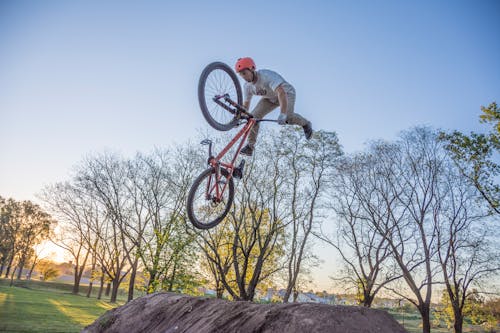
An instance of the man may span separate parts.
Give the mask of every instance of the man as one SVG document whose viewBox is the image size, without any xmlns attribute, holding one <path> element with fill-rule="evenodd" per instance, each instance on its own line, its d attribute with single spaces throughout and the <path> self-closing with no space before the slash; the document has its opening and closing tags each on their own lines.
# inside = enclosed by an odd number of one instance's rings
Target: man
<svg viewBox="0 0 500 333">
<path fill-rule="evenodd" d="M 264 69 L 256 70 L 256 65 L 252 58 L 246 57 L 238 59 L 235 66 L 235 71 L 246 81 L 244 87 L 244 97 L 243 108 L 248 109 L 253 95 L 257 95 L 262 97 L 251 113 L 258 119 L 262 119 L 266 115 L 279 106 L 280 108 L 280 114 L 277 120 L 280 125 L 291 124 L 302 125 L 306 139 L 310 139 L 312 135 L 312 131 L 311 122 L 300 115 L 294 112 L 295 96 L 295 89 L 277 73 L 273 71 Z M 248 137 L 248 144 L 239 152 L 250 157 L 253 153 L 259 129 L 259 125 L 257 122 L 252 129 Z"/>
</svg>

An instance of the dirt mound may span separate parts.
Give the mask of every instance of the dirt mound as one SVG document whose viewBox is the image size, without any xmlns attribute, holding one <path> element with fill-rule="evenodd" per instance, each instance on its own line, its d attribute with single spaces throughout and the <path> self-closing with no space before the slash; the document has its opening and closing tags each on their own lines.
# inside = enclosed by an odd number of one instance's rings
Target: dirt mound
<svg viewBox="0 0 500 333">
<path fill-rule="evenodd" d="M 199 297 L 193 297 L 171 293 L 156 293 L 133 300 L 125 305 L 106 312 L 91 325 L 85 328 L 82 332 L 160 332 L 164 333 L 191 332 L 288 332 L 337 332 L 341 333 L 356 332 L 381 332 L 385 333 L 398 332 L 406 332 L 403 327 L 384 311 L 360 307 L 336 306 L 306 303 L 272 304 L 257 304 L 249 302 L 232 302 L 218 299 Z"/>
</svg>

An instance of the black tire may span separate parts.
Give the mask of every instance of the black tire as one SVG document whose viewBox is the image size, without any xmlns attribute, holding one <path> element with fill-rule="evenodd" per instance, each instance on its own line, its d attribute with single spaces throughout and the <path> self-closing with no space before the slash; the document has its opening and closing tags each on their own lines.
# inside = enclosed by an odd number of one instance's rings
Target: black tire
<svg viewBox="0 0 500 333">
<path fill-rule="evenodd" d="M 207 181 L 213 181 L 215 172 L 214 168 L 212 167 L 202 172 L 195 180 L 189 192 L 187 202 L 187 210 L 188 218 L 195 227 L 201 229 L 209 229 L 214 227 L 222 221 L 228 213 L 232 204 L 234 196 L 234 185 L 232 176 L 228 181 L 229 174 L 227 170 L 221 168 L 221 179 L 224 179 L 227 183 L 228 188 L 226 188 L 222 202 L 214 204 L 212 200 L 206 198 Z"/>
<path fill-rule="evenodd" d="M 215 103 L 212 98 L 219 95 L 229 94 L 230 98 L 235 101 L 240 105 L 242 104 L 242 91 L 240 83 L 236 74 L 229 66 L 221 62 L 213 62 L 205 67 L 200 77 L 198 87 L 198 92 L 199 104 L 203 114 L 208 123 L 214 128 L 220 131 L 227 131 L 233 128 L 237 125 L 237 120 L 232 113 Z"/>
</svg>

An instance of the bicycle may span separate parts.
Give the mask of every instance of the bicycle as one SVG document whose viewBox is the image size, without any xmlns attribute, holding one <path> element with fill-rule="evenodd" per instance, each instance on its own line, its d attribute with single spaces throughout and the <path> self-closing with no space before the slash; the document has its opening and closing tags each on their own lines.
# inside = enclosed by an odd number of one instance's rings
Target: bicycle
<svg viewBox="0 0 500 333">
<path fill-rule="evenodd" d="M 276 120 L 264 119 L 257 119 L 242 106 L 242 92 L 240 83 L 236 74 L 229 66 L 221 62 L 215 62 L 206 66 L 200 77 L 198 85 L 198 94 L 199 104 L 203 115 L 208 123 L 214 128 L 220 131 L 227 131 L 244 124 L 243 128 L 239 131 L 220 153 L 214 156 L 212 152 L 212 141 L 208 139 L 202 140 L 201 145 L 208 145 L 208 158 L 207 163 L 209 167 L 200 174 L 194 181 L 189 192 L 187 200 L 187 210 L 188 218 L 194 226 L 200 229 L 210 229 L 219 224 L 227 215 L 232 205 L 234 196 L 234 178 L 242 178 L 245 161 L 243 158 L 237 168 L 235 162 L 248 135 L 255 124 L 262 121 L 276 122 Z M 221 159 L 240 140 L 234 155 L 228 164 Z"/>
</svg>

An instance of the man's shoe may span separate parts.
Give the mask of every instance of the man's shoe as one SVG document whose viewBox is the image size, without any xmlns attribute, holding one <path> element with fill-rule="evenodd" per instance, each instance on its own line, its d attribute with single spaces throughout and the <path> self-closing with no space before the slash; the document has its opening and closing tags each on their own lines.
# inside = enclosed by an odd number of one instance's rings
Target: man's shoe
<svg viewBox="0 0 500 333">
<path fill-rule="evenodd" d="M 249 145 L 247 144 L 246 146 L 241 149 L 240 154 L 248 156 L 252 156 L 253 152 L 253 148 Z"/>
<path fill-rule="evenodd" d="M 310 121 L 307 124 L 303 126 L 304 133 L 307 140 L 309 140 L 312 136 L 313 132 Z"/>
</svg>

